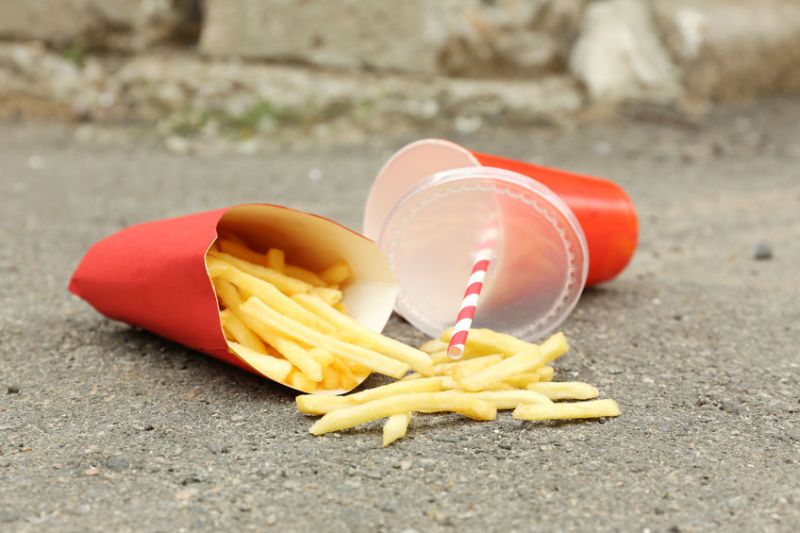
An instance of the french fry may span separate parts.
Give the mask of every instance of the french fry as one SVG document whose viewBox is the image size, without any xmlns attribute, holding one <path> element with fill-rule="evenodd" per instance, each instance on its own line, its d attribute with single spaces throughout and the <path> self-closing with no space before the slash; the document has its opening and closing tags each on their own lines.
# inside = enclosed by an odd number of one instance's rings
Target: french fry
<svg viewBox="0 0 800 533">
<path fill-rule="evenodd" d="M 347 363 L 340 358 L 334 357 L 332 365 L 339 375 L 340 381 L 344 389 L 351 389 L 358 385 L 359 381 L 354 374 L 353 371 Z"/>
<path fill-rule="evenodd" d="M 315 347 L 308 351 L 309 355 L 313 357 L 320 365 L 324 369 L 334 362 L 335 357 L 330 351 L 323 348 Z"/>
<path fill-rule="evenodd" d="M 383 448 L 391 444 L 395 441 L 405 436 L 411 419 L 411 413 L 409 412 L 389 416 L 383 426 Z"/>
<path fill-rule="evenodd" d="M 528 404 L 517 406 L 512 415 L 514 419 L 539 421 L 548 420 L 582 419 L 589 418 L 614 417 L 620 414 L 619 406 L 615 400 L 606 399 L 581 402 L 542 404 Z"/>
<path fill-rule="evenodd" d="M 501 382 L 517 374 L 531 371 L 544 364 L 542 361 L 546 358 L 536 345 L 532 345 L 523 351 L 496 364 L 466 377 L 459 382 L 464 389 L 471 391 L 478 391 L 484 389 L 491 384 Z"/>
<path fill-rule="evenodd" d="M 553 380 L 554 374 L 554 368 L 551 366 L 544 366 L 540 368 L 535 372 L 539 375 L 539 382 L 549 382 Z"/>
<path fill-rule="evenodd" d="M 283 271 L 286 275 L 296 279 L 301 280 L 315 287 L 325 287 L 326 283 L 321 278 L 311 271 L 295 265 L 285 264 Z"/>
<path fill-rule="evenodd" d="M 326 348 L 334 354 L 348 361 L 354 362 L 368 368 L 373 371 L 397 378 L 402 377 L 409 369 L 408 365 L 366 348 L 347 343 L 316 331 L 292 319 L 281 314 L 257 298 L 249 298 L 240 308 L 244 313 L 276 330 L 305 344 Z"/>
<path fill-rule="evenodd" d="M 235 286 L 229 282 L 219 277 L 213 278 L 213 284 L 218 300 L 228 309 L 235 313 L 243 302 L 241 296 Z"/>
<path fill-rule="evenodd" d="M 476 373 L 489 367 L 499 363 L 504 359 L 499 355 L 489 355 L 456 363 L 451 370 L 451 374 L 454 380 L 460 381 L 468 376 Z"/>
<path fill-rule="evenodd" d="M 310 292 L 315 295 L 322 299 L 327 304 L 332 306 L 340 303 L 343 297 L 343 293 L 337 289 L 326 287 L 313 287 Z"/>
<path fill-rule="evenodd" d="M 228 341 L 228 345 L 233 352 L 246 363 L 261 374 L 279 382 L 284 382 L 287 378 L 292 370 L 292 365 L 288 361 L 257 352 L 241 344 L 232 341 Z"/>
<path fill-rule="evenodd" d="M 455 412 L 476 420 L 494 420 L 496 416 L 496 409 L 491 403 L 454 392 L 435 392 L 433 393 L 411 393 L 392 396 L 375 400 L 354 406 L 342 408 L 328 413 L 312 425 L 309 431 L 315 435 L 346 429 L 377 419 L 413 411 L 418 411 L 427 413 L 444 411 Z"/>
<path fill-rule="evenodd" d="M 429 377 L 416 380 L 411 385 L 407 382 L 396 382 L 351 394 L 346 397 L 352 401 L 361 403 L 395 395 L 416 392 L 436 392 L 443 389 L 443 379 L 440 377 Z"/>
<path fill-rule="evenodd" d="M 510 390 L 506 391 L 484 391 L 471 393 L 472 396 L 490 402 L 499 410 L 513 409 L 522 404 L 553 404 L 552 400 L 545 395 L 529 390 Z"/>
<path fill-rule="evenodd" d="M 367 402 L 396 395 L 421 392 L 437 392 L 443 389 L 441 377 L 433 377 L 409 381 L 399 381 L 344 396 L 335 397 L 324 395 L 301 395 L 296 398 L 298 410 L 307 414 L 324 414 L 343 407 L 356 405 Z"/>
<path fill-rule="evenodd" d="M 429 355 L 412 347 L 368 329 L 350 317 L 339 312 L 321 299 L 312 294 L 297 294 L 292 298 L 305 308 L 339 329 L 343 339 L 375 350 L 390 357 L 407 363 L 416 371 L 425 375 L 431 375 L 433 370 Z"/>
<path fill-rule="evenodd" d="M 599 395 L 599 391 L 593 386 L 587 383 L 577 382 L 547 382 L 543 383 L 532 383 L 527 386 L 527 390 L 534 391 L 543 394 L 552 400 L 583 400 L 594 399 Z"/>
<path fill-rule="evenodd" d="M 322 370 L 322 366 L 308 351 L 293 340 L 285 337 L 267 325 L 259 321 L 246 313 L 241 313 L 241 320 L 253 331 L 267 343 L 301 371 L 310 381 L 317 382 L 321 382 L 323 377 Z"/>
<path fill-rule="evenodd" d="M 293 278 L 275 270 L 246 261 L 229 254 L 210 251 L 207 256 L 207 263 L 209 258 L 217 259 L 229 264 L 249 274 L 272 284 L 282 292 L 288 295 L 310 291 L 312 286 L 300 280 Z"/>
<path fill-rule="evenodd" d="M 304 392 L 309 392 L 313 391 L 317 388 L 317 384 L 309 379 L 305 374 L 295 367 L 289 375 L 286 380 L 289 385 Z"/>
<path fill-rule="evenodd" d="M 465 347 L 465 357 L 470 353 L 479 353 L 483 354 L 494 353 L 503 353 L 510 356 L 536 345 L 511 336 L 486 329 L 471 329 Z M 569 351 L 565 336 L 560 332 L 553 335 L 542 343 L 539 348 L 551 361 Z M 441 335 L 440 340 L 448 343 L 452 334 L 452 328 L 450 328 Z"/>
<path fill-rule="evenodd" d="M 328 366 L 323 368 L 323 379 L 321 383 L 322 388 L 328 390 L 335 390 L 340 388 L 340 379 L 338 374 L 336 370 L 330 366 Z"/>
<path fill-rule="evenodd" d="M 285 266 L 285 253 L 283 250 L 275 248 L 270 248 L 267 252 L 265 258 L 265 263 L 266 267 L 281 273 L 283 273 Z"/>
<path fill-rule="evenodd" d="M 264 257 L 260 254 L 252 250 L 244 244 L 230 239 L 221 238 L 216 241 L 218 247 L 222 253 L 231 255 L 245 261 L 258 265 L 262 265 L 264 261 Z"/>
<path fill-rule="evenodd" d="M 279 353 L 305 373 L 310 380 L 318 382 L 322 380 L 322 369 L 320 364 L 302 347 L 292 340 L 283 337 L 261 322 L 241 312 L 240 308 L 243 302 L 235 286 L 224 279 L 218 278 L 213 281 L 218 297 L 233 315 L 241 321 L 243 326 L 265 341 Z"/>
<path fill-rule="evenodd" d="M 569 350 L 568 342 L 565 336 L 561 331 L 552 335 L 538 346 L 546 361 L 542 364 L 547 364 L 567 353 Z"/>
<path fill-rule="evenodd" d="M 236 316 L 232 310 L 226 309 L 220 313 L 221 322 L 224 328 L 231 333 L 233 340 L 255 351 L 262 353 L 267 353 L 267 348 L 259 337 L 254 333 Z"/>
<path fill-rule="evenodd" d="M 456 379 L 461 379 L 455 376 L 456 372 L 463 377 L 470 374 L 497 363 L 503 360 L 503 356 L 496 355 L 491 355 L 483 356 L 473 359 L 454 361 L 450 360 L 449 362 L 436 364 L 433 368 L 433 375 L 442 375 L 447 374 L 452 375 Z"/>
<path fill-rule="evenodd" d="M 433 364 L 444 364 L 448 362 L 452 362 L 452 360 L 447 354 L 446 350 L 441 350 L 430 354 L 430 357 Z"/>
<path fill-rule="evenodd" d="M 249 274 L 232 265 L 228 265 L 219 275 L 219 278 L 226 280 L 241 290 L 255 296 L 284 315 L 301 323 L 324 333 L 331 333 L 336 330 L 331 324 L 304 308 L 291 298 L 283 293 L 270 283 Z M 221 260 L 211 258 L 207 263 L 215 267 Z"/>
<path fill-rule="evenodd" d="M 505 382 L 514 387 L 523 389 L 533 383 L 548 381 L 552 379 L 553 373 L 553 368 L 549 366 L 544 366 L 532 372 L 518 374 L 506 379 Z"/>
<path fill-rule="evenodd" d="M 455 380 L 449 376 L 442 376 L 444 389 L 465 392 L 469 392 L 471 391 L 466 391 L 461 382 Z M 505 382 L 496 382 L 487 385 L 480 390 L 485 391 L 506 391 L 517 390 L 513 387 Z"/>
<path fill-rule="evenodd" d="M 446 351 L 448 347 L 448 343 L 444 342 L 439 339 L 432 339 L 422 344 L 419 349 L 425 353 L 432 354 L 438 352 Z"/>
<path fill-rule="evenodd" d="M 320 272 L 319 277 L 329 285 L 343 285 L 348 281 L 352 273 L 350 267 L 347 262 L 343 260 L 339 260 L 327 268 Z"/>
<path fill-rule="evenodd" d="M 336 303 L 333 307 L 338 311 L 344 314 L 348 313 L 347 307 L 345 306 L 343 302 L 338 302 L 340 303 Z"/>
</svg>

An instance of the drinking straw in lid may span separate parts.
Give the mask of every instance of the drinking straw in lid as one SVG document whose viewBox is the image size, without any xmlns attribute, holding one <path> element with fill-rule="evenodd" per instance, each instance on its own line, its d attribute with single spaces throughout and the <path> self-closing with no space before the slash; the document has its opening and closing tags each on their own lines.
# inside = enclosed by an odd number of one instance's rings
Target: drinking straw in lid
<svg viewBox="0 0 800 533">
<path fill-rule="evenodd" d="M 451 359 L 457 360 L 462 357 L 471 326 L 477 310 L 477 306 L 486 278 L 487 272 L 490 266 L 494 251 L 496 239 L 496 224 L 491 224 L 489 228 L 484 232 L 478 246 L 476 256 L 460 307 L 453 333 L 448 346 L 447 353 Z"/>
</svg>

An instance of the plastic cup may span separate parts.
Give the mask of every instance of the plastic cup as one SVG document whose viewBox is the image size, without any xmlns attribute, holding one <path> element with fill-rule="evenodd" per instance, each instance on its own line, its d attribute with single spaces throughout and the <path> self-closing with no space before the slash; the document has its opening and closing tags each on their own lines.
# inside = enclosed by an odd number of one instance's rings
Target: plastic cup
<svg viewBox="0 0 800 533">
<path fill-rule="evenodd" d="M 616 183 L 475 152 L 448 141 L 431 139 L 415 142 L 398 151 L 381 169 L 372 187 L 365 209 L 364 234 L 378 243 L 398 279 L 400 292 L 395 308 L 404 318 L 429 335 L 436 335 L 454 322 L 481 238 L 488 229 L 496 233 L 495 250 L 473 327 L 487 327 L 528 339 L 537 339 L 553 331 L 571 313 L 585 285 L 599 283 L 615 277 L 629 262 L 637 242 L 637 218 L 629 198 Z"/>
</svg>

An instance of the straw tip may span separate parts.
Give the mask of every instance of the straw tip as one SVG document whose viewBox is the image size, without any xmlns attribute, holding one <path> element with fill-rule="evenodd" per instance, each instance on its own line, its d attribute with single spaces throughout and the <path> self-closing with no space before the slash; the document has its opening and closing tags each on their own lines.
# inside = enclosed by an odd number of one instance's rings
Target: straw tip
<svg viewBox="0 0 800 533">
<path fill-rule="evenodd" d="M 447 353 L 450 358 L 455 360 L 459 359 L 463 356 L 464 350 L 463 345 L 452 345 L 447 348 Z"/>
</svg>

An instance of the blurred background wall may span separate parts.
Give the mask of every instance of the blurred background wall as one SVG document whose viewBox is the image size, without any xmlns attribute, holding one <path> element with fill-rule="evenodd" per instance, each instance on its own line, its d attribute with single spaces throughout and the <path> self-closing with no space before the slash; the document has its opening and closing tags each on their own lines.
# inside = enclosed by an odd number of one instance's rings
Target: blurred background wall
<svg viewBox="0 0 800 533">
<path fill-rule="evenodd" d="M 800 91 L 800 2 L 793 0 L 0 0 L 0 115 L 22 120 L 39 117 L 91 122 L 134 121 L 154 125 L 171 135 L 190 136 L 233 130 L 242 133 L 269 133 L 283 127 L 314 128 L 357 127 L 368 130 L 441 122 L 465 134 L 487 125 L 554 123 L 594 110 L 639 103 L 696 114 L 716 102 Z"/>
</svg>

